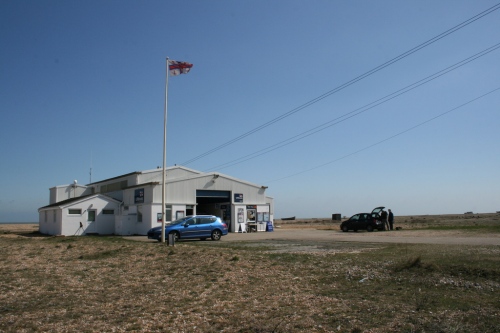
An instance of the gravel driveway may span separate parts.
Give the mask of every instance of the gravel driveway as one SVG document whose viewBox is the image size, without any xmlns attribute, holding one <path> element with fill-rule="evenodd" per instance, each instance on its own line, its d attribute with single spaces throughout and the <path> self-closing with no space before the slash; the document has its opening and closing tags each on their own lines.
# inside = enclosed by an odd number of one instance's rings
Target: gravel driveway
<svg viewBox="0 0 500 333">
<path fill-rule="evenodd" d="M 273 240 L 295 240 L 318 241 L 356 242 L 375 243 L 388 243 L 433 244 L 478 245 L 500 245 L 500 235 L 481 234 L 452 231 L 407 230 L 401 230 L 381 232 L 343 232 L 335 230 L 295 229 L 281 229 L 277 228 L 272 232 L 232 233 L 222 237 L 222 241 L 227 242 L 250 241 Z M 156 242 L 152 240 L 148 240 L 146 236 L 129 236 L 125 238 L 134 240 Z"/>
<path fill-rule="evenodd" d="M 231 233 L 223 237 L 223 241 L 243 241 L 274 239 L 303 240 L 354 242 L 381 243 L 409 243 L 432 244 L 452 244 L 475 245 L 500 245 L 500 238 L 498 235 L 476 234 L 460 232 L 417 230 L 403 231 L 403 230 L 380 232 L 344 232 L 333 230 L 297 229 L 276 229 L 272 232 L 242 233 Z"/>
</svg>

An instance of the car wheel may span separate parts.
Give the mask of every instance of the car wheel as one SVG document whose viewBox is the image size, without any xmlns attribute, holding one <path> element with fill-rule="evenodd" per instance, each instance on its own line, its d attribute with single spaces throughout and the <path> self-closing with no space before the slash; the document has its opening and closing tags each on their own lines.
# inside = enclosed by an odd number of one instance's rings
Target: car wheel
<svg viewBox="0 0 500 333">
<path fill-rule="evenodd" d="M 222 234 L 220 230 L 214 230 L 211 235 L 211 239 L 215 241 L 217 241 L 221 239 Z"/>
<path fill-rule="evenodd" d="M 344 232 L 348 232 L 348 228 L 345 224 L 343 227 L 342 225 L 342 231 Z"/>
<path fill-rule="evenodd" d="M 367 226 L 367 231 L 369 232 L 373 232 L 374 228 L 373 230 L 373 227 L 370 225 Z"/>
</svg>

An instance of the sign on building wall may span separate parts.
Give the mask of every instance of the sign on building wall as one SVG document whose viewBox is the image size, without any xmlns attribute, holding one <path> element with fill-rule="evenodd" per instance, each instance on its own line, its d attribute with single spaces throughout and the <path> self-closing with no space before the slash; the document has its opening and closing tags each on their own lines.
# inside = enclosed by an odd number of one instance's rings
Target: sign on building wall
<svg viewBox="0 0 500 333">
<path fill-rule="evenodd" d="M 235 204 L 237 202 L 243 202 L 243 194 L 241 193 L 235 193 L 234 196 L 234 200 Z"/>
<path fill-rule="evenodd" d="M 256 217 L 257 213 L 256 209 L 252 208 L 249 209 L 248 207 L 254 207 L 252 206 L 247 206 L 247 221 L 250 222 L 256 222 Z"/>
<path fill-rule="evenodd" d="M 140 189 L 136 189 L 134 195 L 134 203 L 144 203 L 144 189 L 142 188 Z"/>
</svg>

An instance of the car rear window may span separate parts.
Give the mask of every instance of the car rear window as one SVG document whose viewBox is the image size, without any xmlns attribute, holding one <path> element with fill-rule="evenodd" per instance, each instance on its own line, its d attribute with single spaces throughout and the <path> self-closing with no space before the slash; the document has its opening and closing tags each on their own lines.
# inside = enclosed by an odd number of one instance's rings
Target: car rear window
<svg viewBox="0 0 500 333">
<path fill-rule="evenodd" d="M 216 220 L 216 218 L 214 217 L 203 217 L 199 223 L 205 224 L 209 224 L 215 222 Z"/>
</svg>

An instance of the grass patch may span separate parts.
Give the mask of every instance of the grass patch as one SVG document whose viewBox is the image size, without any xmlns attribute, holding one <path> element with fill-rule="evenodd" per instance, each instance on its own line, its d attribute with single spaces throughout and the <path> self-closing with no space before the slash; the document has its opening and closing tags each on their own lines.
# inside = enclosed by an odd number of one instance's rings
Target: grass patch
<svg viewBox="0 0 500 333">
<path fill-rule="evenodd" d="M 500 327 L 500 300 L 499 248 L 494 246 L 470 246 L 403 244 L 365 244 L 341 242 L 291 241 L 265 241 L 240 243 L 220 242 L 178 242 L 174 248 L 151 243 L 125 241 L 118 237 L 32 238 L 1 238 L 0 305 L 0 331 L 11 332 L 23 331 L 144 332 L 332 332 L 498 332 Z"/>
<path fill-rule="evenodd" d="M 439 268 L 436 264 L 432 263 L 423 263 L 420 256 L 416 256 L 418 257 L 411 258 L 401 263 L 397 264 L 394 268 L 394 272 L 399 272 L 405 270 L 420 271 L 424 271 L 425 273 L 430 272 L 437 271 L 440 269 Z"/>
<path fill-rule="evenodd" d="M 119 253 L 120 250 L 112 249 L 114 250 L 106 250 L 88 254 L 86 254 L 79 256 L 79 259 L 86 260 L 96 260 L 107 259 L 111 257 L 116 257 Z"/>
</svg>

